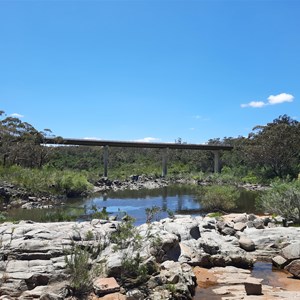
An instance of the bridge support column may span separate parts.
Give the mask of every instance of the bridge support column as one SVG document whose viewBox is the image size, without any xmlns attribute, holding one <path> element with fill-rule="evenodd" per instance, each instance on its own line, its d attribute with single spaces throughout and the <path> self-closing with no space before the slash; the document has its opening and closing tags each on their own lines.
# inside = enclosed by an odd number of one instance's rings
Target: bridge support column
<svg viewBox="0 0 300 300">
<path fill-rule="evenodd" d="M 214 173 L 220 173 L 220 151 L 216 150 L 213 151 L 214 157 Z"/>
<path fill-rule="evenodd" d="M 162 155 L 162 177 L 166 177 L 167 173 L 167 168 L 168 152 L 168 148 L 165 148 L 161 150 L 163 151 Z"/>
<path fill-rule="evenodd" d="M 103 176 L 106 177 L 108 176 L 108 153 L 109 147 L 107 144 L 105 147 L 104 145 L 103 152 L 104 150 L 103 154 L 104 170 Z"/>
</svg>

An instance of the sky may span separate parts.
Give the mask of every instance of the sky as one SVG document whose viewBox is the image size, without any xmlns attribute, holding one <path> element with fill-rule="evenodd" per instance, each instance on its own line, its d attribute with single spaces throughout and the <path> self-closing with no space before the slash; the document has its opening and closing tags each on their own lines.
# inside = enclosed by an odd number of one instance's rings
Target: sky
<svg viewBox="0 0 300 300">
<path fill-rule="evenodd" d="M 162 142 L 173 142 L 179 138 L 188 143 L 206 143 L 209 139 L 229 137 L 247 136 L 256 125 L 264 125 L 285 114 L 299 121 L 300 81 L 300 1 L 296 0 L 176 0 L 134 0 L 88 1 L 0 0 L 0 110 L 4 110 L 7 116 L 15 116 L 31 124 L 38 130 L 51 129 L 54 135 L 69 138 L 86 138 L 112 140 Z"/>
</svg>

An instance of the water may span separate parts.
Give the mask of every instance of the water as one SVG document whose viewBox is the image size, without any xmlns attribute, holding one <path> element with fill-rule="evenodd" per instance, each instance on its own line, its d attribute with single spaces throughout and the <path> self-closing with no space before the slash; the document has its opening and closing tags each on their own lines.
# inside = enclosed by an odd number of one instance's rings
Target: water
<svg viewBox="0 0 300 300">
<path fill-rule="evenodd" d="M 58 209 L 34 209 L 28 210 L 20 209 L 13 209 L 8 212 L 9 216 L 15 220 L 25 219 L 35 221 L 45 221 L 50 214 L 63 214 L 69 216 L 73 216 L 78 220 L 87 220 L 96 208 L 100 212 L 104 207 L 110 215 L 121 215 L 125 213 L 136 219 L 135 225 L 139 225 L 146 222 L 146 217 L 145 209 L 157 206 L 162 210 L 156 215 L 154 220 L 158 220 L 167 217 L 170 211 L 177 214 L 199 215 L 204 213 L 201 209 L 201 205 L 199 201 L 199 194 L 194 186 L 175 185 L 158 189 L 150 190 L 145 189 L 136 191 L 128 190 L 125 191 L 109 192 L 88 198 L 74 199 L 68 200 L 62 208 Z M 252 192 L 242 191 L 236 211 L 251 213 L 255 211 L 255 198 L 256 194 Z"/>
</svg>

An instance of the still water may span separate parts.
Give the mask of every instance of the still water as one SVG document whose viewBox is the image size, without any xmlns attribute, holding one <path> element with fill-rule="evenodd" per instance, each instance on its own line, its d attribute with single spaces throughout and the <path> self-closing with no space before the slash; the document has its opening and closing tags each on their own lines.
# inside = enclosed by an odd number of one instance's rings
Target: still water
<svg viewBox="0 0 300 300">
<path fill-rule="evenodd" d="M 146 215 L 145 210 L 155 206 L 160 208 L 160 212 L 154 217 L 158 220 L 167 217 L 170 212 L 181 214 L 197 215 L 206 213 L 201 210 L 200 194 L 194 186 L 173 185 L 168 187 L 152 190 L 145 189 L 136 191 L 127 190 L 125 191 L 111 192 L 95 195 L 89 198 L 74 199 L 66 201 L 64 207 L 57 209 L 33 209 L 29 210 L 19 209 L 14 209 L 9 211 L 9 217 L 15 220 L 25 219 L 35 221 L 45 221 L 52 214 L 62 214 L 76 217 L 77 220 L 87 220 L 91 218 L 91 214 L 96 210 L 101 211 L 104 207 L 110 215 L 121 215 L 125 213 L 136 219 L 135 224 L 140 225 L 146 221 Z M 236 211 L 250 213 L 255 212 L 255 198 L 257 194 L 255 193 L 242 190 Z"/>
</svg>

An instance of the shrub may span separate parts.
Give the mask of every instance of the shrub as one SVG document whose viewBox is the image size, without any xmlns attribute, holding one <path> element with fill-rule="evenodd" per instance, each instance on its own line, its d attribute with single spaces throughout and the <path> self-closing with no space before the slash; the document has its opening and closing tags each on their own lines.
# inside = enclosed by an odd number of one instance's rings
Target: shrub
<svg viewBox="0 0 300 300">
<path fill-rule="evenodd" d="M 115 250 L 121 249 L 125 249 L 129 247 L 129 245 L 132 245 L 134 250 L 135 250 L 140 247 L 140 243 L 141 237 L 138 232 L 136 227 L 134 225 L 134 218 L 127 216 L 127 218 L 124 217 L 124 221 L 118 225 L 117 230 L 111 234 L 110 239 L 111 242 L 115 244 Z"/>
<path fill-rule="evenodd" d="M 266 212 L 280 215 L 284 218 L 288 220 L 293 220 L 300 224 L 300 181 L 297 180 L 292 182 L 286 182 L 276 181 L 271 184 L 271 188 L 262 194 L 259 199 L 260 204 Z"/>
<path fill-rule="evenodd" d="M 72 248 L 69 255 L 65 254 L 65 260 L 68 271 L 71 277 L 70 280 L 70 285 L 75 295 L 81 295 L 86 293 L 90 291 L 92 284 L 92 280 L 90 272 L 90 265 L 89 263 L 90 255 L 86 247 L 82 247 L 81 245 L 77 245 L 73 244 Z"/>
<path fill-rule="evenodd" d="M 213 186 L 209 186 L 203 187 L 202 195 L 200 199 L 200 200 L 202 207 L 206 210 L 218 210 L 227 211 L 232 209 L 236 207 L 236 203 L 238 198 L 239 198 L 240 194 L 239 190 L 235 187 L 231 186 L 217 185 L 211 185 Z"/>
</svg>

